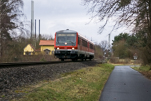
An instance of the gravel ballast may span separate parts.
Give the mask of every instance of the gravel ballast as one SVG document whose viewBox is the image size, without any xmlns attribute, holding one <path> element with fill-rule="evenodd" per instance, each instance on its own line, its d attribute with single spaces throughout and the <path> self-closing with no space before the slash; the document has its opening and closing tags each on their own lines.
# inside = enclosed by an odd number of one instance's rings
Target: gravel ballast
<svg viewBox="0 0 151 101">
<path fill-rule="evenodd" d="M 88 66 L 93 66 L 97 64 L 97 62 L 93 61 L 86 61 L 84 62 L 72 62 L 66 63 L 54 64 L 40 65 L 30 66 L 16 67 L 0 69 L 0 101 L 4 99 L 6 96 L 10 96 L 10 94 L 9 92 L 13 89 L 18 88 L 16 87 L 21 87 L 26 85 L 35 83 L 39 81 L 46 80 L 53 80 L 61 74 L 64 73 L 69 72 L 83 68 L 90 67 Z"/>
</svg>

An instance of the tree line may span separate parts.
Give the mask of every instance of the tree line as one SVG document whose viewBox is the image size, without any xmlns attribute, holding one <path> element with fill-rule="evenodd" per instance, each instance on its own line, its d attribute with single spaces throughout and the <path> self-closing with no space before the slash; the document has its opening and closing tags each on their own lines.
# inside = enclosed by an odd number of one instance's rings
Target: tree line
<svg viewBox="0 0 151 101">
<path fill-rule="evenodd" d="M 132 54 L 135 52 L 139 51 L 144 62 L 144 64 L 150 64 L 151 62 L 151 32 L 151 0 L 83 0 L 85 4 L 85 5 L 89 5 L 91 6 L 89 10 L 89 12 L 93 13 L 92 19 L 93 18 L 98 17 L 100 21 L 104 22 L 104 26 L 100 26 L 100 28 L 99 32 L 101 33 L 106 25 L 109 23 L 110 19 L 115 18 L 116 18 L 114 22 L 115 23 L 111 31 L 112 31 L 121 27 L 127 25 L 128 29 L 132 28 L 131 31 L 135 34 L 131 35 L 125 33 L 121 33 L 119 36 L 115 37 L 115 39 L 113 42 L 113 48 L 114 54 L 115 56 L 120 55 L 121 59 L 127 57 L 132 58 L 130 54 Z M 15 57 L 19 53 L 14 53 L 17 51 L 21 53 L 24 45 L 23 45 L 25 41 L 23 40 L 26 40 L 26 42 L 31 42 L 30 38 L 24 37 L 26 33 L 28 37 L 29 35 L 29 30 L 26 29 L 25 24 L 22 20 L 21 22 L 21 17 L 25 16 L 22 11 L 22 9 L 24 5 L 23 0 L 0 0 L 0 54 L 1 58 L 6 56 L 11 56 L 13 52 Z M 119 50 L 123 48 L 125 51 L 123 52 Z M 14 37 L 19 33 L 20 33 L 20 36 Z M 121 47 L 122 48 L 117 48 L 117 46 Z M 102 54 L 104 53 L 100 53 L 100 55 Z M 121 52 L 116 52 L 119 51 Z"/>
<path fill-rule="evenodd" d="M 28 29 L 28 28 L 30 25 L 31 24 L 27 22 L 26 23 L 24 18 L 26 17 L 22 11 L 23 9 L 24 4 L 23 0 L 0 0 L 0 62 L 13 62 L 21 58 L 23 54 L 23 50 L 27 44 L 35 42 L 34 40 L 27 36 L 30 36 L 30 32 Z M 52 39 L 52 36 L 41 35 L 40 37 L 36 38 L 36 47 L 34 48 L 38 49 L 39 47 L 39 40 L 45 39 L 44 40 Z"/>
<path fill-rule="evenodd" d="M 144 64 L 149 64 L 150 62 L 145 54 L 147 54 L 145 50 L 147 42 L 146 37 L 142 37 L 142 32 L 140 33 L 131 34 L 125 33 L 121 33 L 117 36 L 114 37 L 114 40 L 111 41 L 113 41 L 112 46 L 113 56 L 125 59 L 125 58 L 134 59 L 134 55 L 136 55 L 137 53 L 138 59 L 142 60 Z"/>
</svg>

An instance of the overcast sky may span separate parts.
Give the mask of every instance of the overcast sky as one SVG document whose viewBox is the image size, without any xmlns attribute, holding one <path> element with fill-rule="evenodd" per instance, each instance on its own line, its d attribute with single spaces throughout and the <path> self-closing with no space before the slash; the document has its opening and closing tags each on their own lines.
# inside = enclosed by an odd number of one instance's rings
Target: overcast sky
<svg viewBox="0 0 151 101">
<path fill-rule="evenodd" d="M 83 1 L 81 0 L 34 0 L 34 17 L 37 21 L 37 34 L 39 33 L 38 30 L 38 24 L 39 18 L 41 21 L 41 34 L 52 35 L 54 38 L 54 35 L 56 31 L 68 29 L 77 31 L 78 32 L 82 35 L 86 37 L 87 39 L 91 40 L 91 38 L 94 43 L 99 43 L 102 41 L 107 40 L 108 42 L 108 35 L 112 29 L 112 22 L 106 27 L 102 34 L 100 34 L 98 33 L 100 25 L 103 23 L 99 22 L 99 24 L 96 19 L 90 22 L 91 15 L 89 14 L 88 13 L 88 8 L 85 6 L 83 6 Z M 27 18 L 27 22 L 31 20 L 31 0 L 23 0 L 24 2 L 24 14 L 25 14 Z M 111 35 L 111 40 L 113 40 L 115 35 L 117 35 L 122 32 L 123 32 L 127 31 L 124 29 L 120 29 L 116 31 L 114 31 Z"/>
</svg>

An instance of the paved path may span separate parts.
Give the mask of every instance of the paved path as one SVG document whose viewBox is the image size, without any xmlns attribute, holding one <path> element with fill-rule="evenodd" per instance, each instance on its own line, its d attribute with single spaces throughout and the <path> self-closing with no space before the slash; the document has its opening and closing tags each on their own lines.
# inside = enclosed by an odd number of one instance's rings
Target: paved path
<svg viewBox="0 0 151 101">
<path fill-rule="evenodd" d="M 115 66 L 115 68 L 111 74 L 104 88 L 101 96 L 99 101 L 151 101 L 151 80 L 148 79 L 143 76 L 143 75 L 136 71 L 132 69 L 128 66 Z"/>
</svg>

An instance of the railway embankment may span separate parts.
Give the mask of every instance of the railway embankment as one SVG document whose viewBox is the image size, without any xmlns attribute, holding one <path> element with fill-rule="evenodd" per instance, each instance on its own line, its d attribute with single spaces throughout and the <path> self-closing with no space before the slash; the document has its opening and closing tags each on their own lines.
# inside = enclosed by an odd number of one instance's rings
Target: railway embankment
<svg viewBox="0 0 151 101">
<path fill-rule="evenodd" d="M 61 78 L 56 79 L 52 81 L 53 80 L 48 80 L 40 82 L 36 84 L 21 88 L 18 88 L 15 92 L 19 94 L 23 93 L 24 95 L 20 96 L 22 97 L 16 98 L 16 97 L 10 100 L 11 101 L 52 101 L 93 101 L 98 101 L 105 84 L 110 74 L 114 68 L 114 66 L 109 64 L 97 64 L 97 65 L 84 68 L 70 72 L 65 73 L 61 74 Z"/>
<path fill-rule="evenodd" d="M 9 98 L 17 96 L 20 96 L 18 95 L 14 95 L 13 92 L 17 87 L 21 87 L 27 85 L 36 83 L 43 80 L 53 80 L 60 77 L 58 76 L 63 73 L 69 72 L 83 68 L 96 65 L 99 62 L 93 61 L 86 61 L 84 62 L 74 62 L 64 63 L 56 64 L 38 65 L 30 66 L 16 67 L 10 68 L 12 67 L 0 69 L 0 100 Z"/>
</svg>

